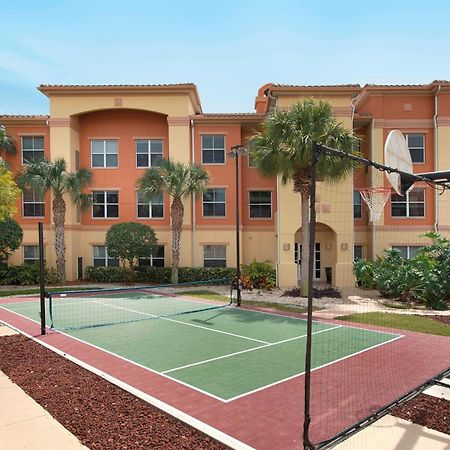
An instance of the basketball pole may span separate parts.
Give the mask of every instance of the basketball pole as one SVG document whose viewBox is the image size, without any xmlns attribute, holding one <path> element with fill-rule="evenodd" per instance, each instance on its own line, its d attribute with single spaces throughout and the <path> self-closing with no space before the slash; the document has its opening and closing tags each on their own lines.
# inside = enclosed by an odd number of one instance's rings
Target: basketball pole
<svg viewBox="0 0 450 450">
<path fill-rule="evenodd" d="M 303 444 L 304 450 L 312 450 L 316 448 L 309 438 L 309 430 L 311 421 L 310 410 L 311 384 L 311 366 L 312 344 L 312 323 L 313 301 L 313 285 L 314 263 L 315 236 L 316 214 L 316 210 L 315 206 L 316 200 L 316 182 L 317 174 L 316 166 L 320 152 L 317 143 L 312 142 L 311 163 L 310 194 L 309 243 L 310 250 L 309 254 L 308 271 L 308 296 L 307 319 L 307 329 L 305 361 L 304 413 L 303 436 Z"/>
<path fill-rule="evenodd" d="M 38 231 L 39 253 L 39 277 L 40 299 L 40 308 L 41 330 L 41 335 L 46 335 L 46 326 L 45 303 L 45 274 L 44 251 L 43 226 L 43 222 L 38 222 Z"/>
</svg>

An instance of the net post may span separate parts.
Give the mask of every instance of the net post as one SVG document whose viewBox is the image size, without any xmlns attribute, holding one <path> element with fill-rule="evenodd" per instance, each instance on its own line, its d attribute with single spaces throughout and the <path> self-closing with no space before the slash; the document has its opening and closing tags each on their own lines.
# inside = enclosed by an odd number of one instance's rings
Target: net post
<svg viewBox="0 0 450 450">
<path fill-rule="evenodd" d="M 38 226 L 39 252 L 39 277 L 40 299 L 40 307 L 41 329 L 41 335 L 46 335 L 46 325 L 45 302 L 45 276 L 44 253 L 43 230 L 43 223 L 39 221 Z"/>
<path fill-rule="evenodd" d="M 316 214 L 315 204 L 316 202 L 316 182 L 317 174 L 316 167 L 320 152 L 320 147 L 314 140 L 312 144 L 311 163 L 310 192 L 310 217 L 309 221 L 310 245 L 308 276 L 308 297 L 307 320 L 307 333 L 305 359 L 304 412 L 303 435 L 303 444 L 304 450 L 310 450 L 316 448 L 309 438 L 309 429 L 311 420 L 310 411 L 311 381 L 311 364 L 312 342 L 312 320 L 313 298 L 313 284 L 314 262 L 315 236 Z"/>
</svg>

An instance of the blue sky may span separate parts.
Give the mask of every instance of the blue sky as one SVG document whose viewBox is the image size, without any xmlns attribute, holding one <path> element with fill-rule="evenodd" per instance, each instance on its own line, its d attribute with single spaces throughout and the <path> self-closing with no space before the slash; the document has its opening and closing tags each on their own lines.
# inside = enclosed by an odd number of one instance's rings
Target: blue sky
<svg viewBox="0 0 450 450">
<path fill-rule="evenodd" d="M 450 2 L 440 0 L 428 3 L 414 1 L 313 1 L 291 0 L 266 1 L 240 0 L 215 1 L 89 0 L 58 1 L 48 0 L 0 0 L 1 22 L 0 49 L 0 113 L 48 113 L 48 99 L 36 90 L 38 84 L 122 84 L 194 82 L 198 87 L 205 112 L 252 111 L 257 88 L 267 82 L 301 84 L 378 83 L 425 83 L 437 79 L 450 79 Z"/>
</svg>

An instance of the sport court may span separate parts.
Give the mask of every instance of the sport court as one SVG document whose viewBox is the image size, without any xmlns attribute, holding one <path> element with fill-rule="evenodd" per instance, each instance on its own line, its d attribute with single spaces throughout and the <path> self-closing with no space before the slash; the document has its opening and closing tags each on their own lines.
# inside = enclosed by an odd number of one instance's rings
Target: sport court
<svg viewBox="0 0 450 450">
<path fill-rule="evenodd" d="M 73 337 L 119 356 L 222 401 L 228 402 L 299 375 L 303 373 L 306 336 L 306 320 L 264 312 L 227 306 L 217 308 L 214 303 L 182 296 L 162 295 L 142 290 L 125 290 L 117 292 L 74 294 L 69 297 L 56 296 L 52 301 L 51 314 L 47 321 L 53 321 L 56 328 Z M 403 335 L 316 321 L 313 327 L 313 345 L 316 350 L 312 368 L 322 367 L 401 338 Z M 3 307 L 39 322 L 39 302 L 35 300 L 10 302 Z"/>
</svg>

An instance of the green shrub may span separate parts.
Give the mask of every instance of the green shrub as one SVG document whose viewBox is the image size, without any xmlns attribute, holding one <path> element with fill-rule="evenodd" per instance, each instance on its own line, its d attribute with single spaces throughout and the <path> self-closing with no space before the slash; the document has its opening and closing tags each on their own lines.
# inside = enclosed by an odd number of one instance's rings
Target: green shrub
<svg viewBox="0 0 450 450">
<path fill-rule="evenodd" d="M 369 289 L 375 289 L 374 272 L 374 263 L 371 261 L 363 259 L 357 259 L 354 263 L 353 268 L 353 272 L 356 278 L 358 286 Z"/>
<path fill-rule="evenodd" d="M 39 263 L 33 264 L 13 265 L 9 266 L 3 265 L 0 268 L 0 285 L 19 285 L 26 286 L 39 284 Z M 56 284 L 57 280 L 57 274 L 55 268 L 45 268 L 45 284 Z"/>
<path fill-rule="evenodd" d="M 242 276 L 244 288 L 253 288 L 258 289 L 271 290 L 275 286 L 276 282 L 276 273 L 272 266 L 269 263 L 253 261 L 250 265 L 242 265 Z"/>
<path fill-rule="evenodd" d="M 179 283 L 188 283 L 214 281 L 218 280 L 224 284 L 229 283 L 234 275 L 235 270 L 231 268 L 214 268 L 192 267 L 181 267 L 179 270 Z M 98 267 L 88 266 L 85 271 L 85 276 L 86 280 L 98 282 L 129 282 L 129 275 L 124 267 Z M 136 282 L 146 282 L 158 284 L 169 284 L 171 281 L 171 267 L 166 267 L 138 266 L 134 268 Z"/>
</svg>

